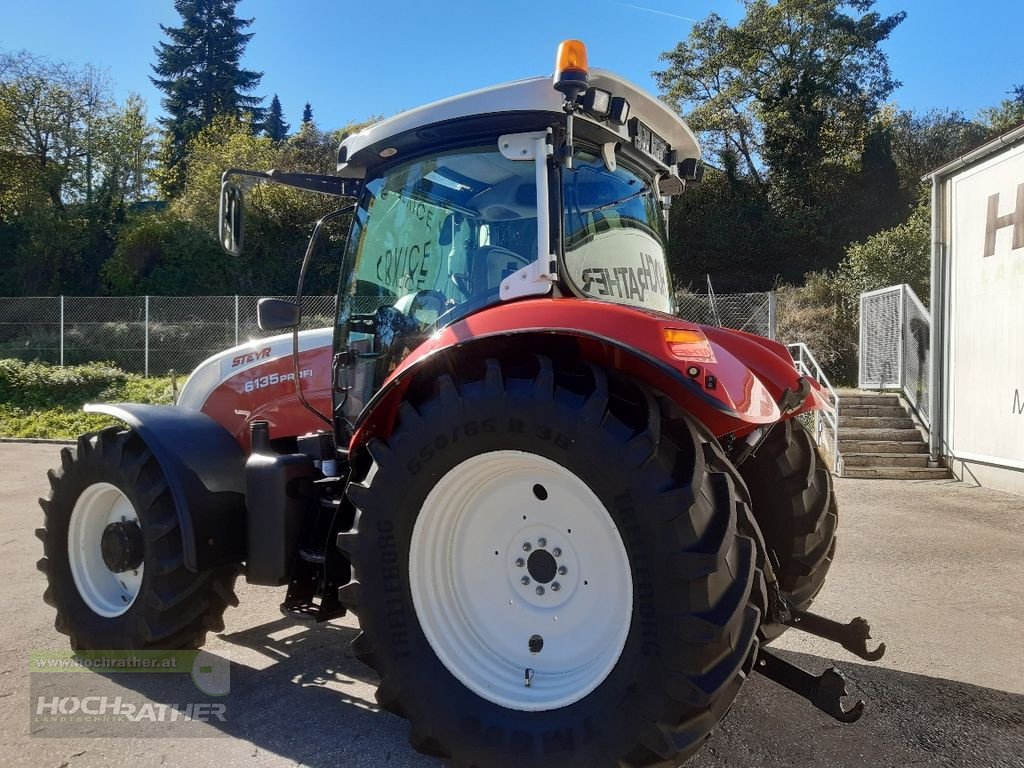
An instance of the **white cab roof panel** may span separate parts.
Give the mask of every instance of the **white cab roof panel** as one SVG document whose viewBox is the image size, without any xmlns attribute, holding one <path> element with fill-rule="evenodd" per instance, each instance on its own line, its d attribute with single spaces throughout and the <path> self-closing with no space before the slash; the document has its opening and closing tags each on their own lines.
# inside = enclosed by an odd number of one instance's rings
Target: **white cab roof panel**
<svg viewBox="0 0 1024 768">
<path fill-rule="evenodd" d="M 346 138 L 341 144 L 347 151 L 346 157 L 353 158 L 362 150 L 390 138 L 422 127 L 483 114 L 518 112 L 562 112 L 563 96 L 552 87 L 552 80 L 549 76 L 524 79 L 455 96 L 395 115 Z M 677 150 L 679 159 L 700 157 L 700 150 L 693 133 L 681 118 L 665 104 L 630 82 L 605 70 L 595 69 L 590 72 L 590 85 L 626 98 L 630 105 L 630 116 L 639 118 Z M 623 141 L 630 141 L 627 127 L 601 123 L 607 129 L 618 133 Z M 590 119 L 580 113 L 577 118 Z M 340 172 L 345 164 L 339 164 Z"/>
</svg>

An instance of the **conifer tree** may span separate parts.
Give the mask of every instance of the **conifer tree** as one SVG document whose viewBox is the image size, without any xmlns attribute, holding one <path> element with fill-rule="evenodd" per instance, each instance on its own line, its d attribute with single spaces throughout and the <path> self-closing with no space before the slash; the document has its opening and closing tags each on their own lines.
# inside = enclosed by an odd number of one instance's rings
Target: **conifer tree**
<svg viewBox="0 0 1024 768">
<path fill-rule="evenodd" d="M 181 27 L 160 26 L 167 39 L 154 48 L 157 57 L 152 82 L 165 93 L 162 104 L 168 115 L 159 120 L 164 133 L 161 149 L 161 187 L 166 194 L 176 194 L 180 189 L 185 170 L 183 163 L 188 142 L 217 115 L 227 114 L 240 117 L 245 113 L 251 113 L 254 126 L 263 120 L 262 98 L 251 94 L 262 78 L 262 73 L 242 68 L 241 59 L 252 34 L 245 31 L 252 23 L 253 19 L 239 19 L 236 14 L 237 0 L 174 0 L 175 8 L 181 18 Z"/>
<path fill-rule="evenodd" d="M 274 94 L 263 127 L 264 133 L 272 140 L 276 142 L 284 140 L 287 136 L 291 126 L 283 120 L 282 108 L 277 94 Z"/>
</svg>

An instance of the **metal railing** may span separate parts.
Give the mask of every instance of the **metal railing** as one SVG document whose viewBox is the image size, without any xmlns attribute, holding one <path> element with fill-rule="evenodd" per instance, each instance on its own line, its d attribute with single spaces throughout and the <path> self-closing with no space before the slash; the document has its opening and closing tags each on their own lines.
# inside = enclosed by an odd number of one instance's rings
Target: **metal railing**
<svg viewBox="0 0 1024 768">
<path fill-rule="evenodd" d="M 843 462 L 839 447 L 840 399 L 835 389 L 807 346 L 802 343 L 791 343 L 786 345 L 799 372 L 803 375 L 813 379 L 819 383 L 824 391 L 826 398 L 832 406 L 831 410 L 813 410 L 813 433 L 818 444 L 826 449 L 826 458 L 831 464 L 832 471 L 841 477 L 843 473 Z"/>
<path fill-rule="evenodd" d="M 930 411 L 929 396 L 931 361 L 930 338 L 931 316 L 910 286 L 903 284 L 863 293 L 860 298 L 859 365 L 858 384 L 860 389 L 897 391 L 901 393 L 927 430 L 930 426 Z"/>
</svg>

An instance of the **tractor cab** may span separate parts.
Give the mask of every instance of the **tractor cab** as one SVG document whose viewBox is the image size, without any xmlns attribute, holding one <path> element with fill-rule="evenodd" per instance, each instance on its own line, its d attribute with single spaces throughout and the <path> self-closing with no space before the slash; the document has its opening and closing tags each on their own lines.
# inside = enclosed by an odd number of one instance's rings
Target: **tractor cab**
<svg viewBox="0 0 1024 768">
<path fill-rule="evenodd" d="M 671 197 L 700 177 L 699 148 L 687 125 L 662 103 L 613 73 L 587 69 L 585 50 L 579 41 L 566 41 L 560 49 L 554 78 L 536 77 L 472 92 L 399 114 L 344 139 L 338 151 L 337 184 L 356 199 L 340 281 L 336 343 L 346 356 L 344 408 L 347 418 L 354 420 L 398 364 L 432 334 L 487 307 L 532 296 L 588 298 L 669 313 L 673 306 L 666 264 L 667 214 Z M 222 211 L 232 211 L 231 200 L 241 194 L 226 181 Z"/>
</svg>

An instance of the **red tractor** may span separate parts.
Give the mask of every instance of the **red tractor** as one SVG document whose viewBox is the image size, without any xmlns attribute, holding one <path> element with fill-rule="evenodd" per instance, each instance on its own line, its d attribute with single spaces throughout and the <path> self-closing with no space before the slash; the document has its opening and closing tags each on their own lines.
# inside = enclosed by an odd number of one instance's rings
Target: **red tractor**
<svg viewBox="0 0 1024 768">
<path fill-rule="evenodd" d="M 675 316 L 665 258 L 667 209 L 672 198 L 702 177 L 698 144 L 686 124 L 665 105 L 614 74 L 588 69 L 583 44 L 569 40 L 559 48 L 556 73 L 470 93 L 397 115 L 343 140 L 333 176 L 229 170 L 222 185 L 220 235 L 229 253 L 242 249 L 244 189 L 259 183 L 277 183 L 341 198 L 340 208 L 317 223 L 301 269 L 296 302 L 266 299 L 259 306 L 260 327 L 292 332 L 230 350 L 203 363 L 190 377 L 176 406 L 92 405 L 127 425 L 82 436 L 50 475 L 51 493 L 43 499 L 46 596 L 74 649 L 194 648 L 219 629 L 239 573 L 252 585 L 288 585 L 284 612 L 321 621 L 354 612 L 362 630 L 351 651 L 380 675 L 377 702 L 411 721 L 411 744 L 463 766 L 675 766 L 701 746 L 754 669 L 789 687 L 841 721 L 856 720 L 864 704 L 843 708 L 844 681 L 833 669 L 818 678 L 772 655 L 764 646 L 788 626 L 833 639 L 866 659 L 868 628 L 861 618 L 843 625 L 806 612 L 834 557 L 837 511 L 830 475 L 799 415 L 828 405 L 816 384 L 799 374 L 784 346 L 746 333 L 697 325 Z M 349 216 L 334 328 L 300 333 L 302 281 L 325 223 Z"/>
</svg>

